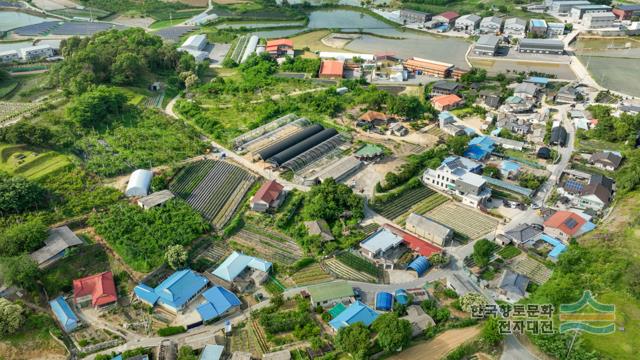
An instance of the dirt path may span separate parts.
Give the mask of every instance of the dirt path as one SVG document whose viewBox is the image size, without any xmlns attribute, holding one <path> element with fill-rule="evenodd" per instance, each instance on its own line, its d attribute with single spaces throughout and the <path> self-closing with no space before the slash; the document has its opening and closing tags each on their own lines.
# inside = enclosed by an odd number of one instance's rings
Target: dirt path
<svg viewBox="0 0 640 360">
<path fill-rule="evenodd" d="M 468 328 L 449 330 L 437 336 L 432 340 L 409 348 L 399 354 L 396 355 L 389 358 L 391 360 L 402 360 L 419 359 L 424 358 L 425 354 L 429 354 L 429 359 L 440 359 L 459 346 L 464 343 L 471 340 L 480 333 L 480 327 L 470 327 Z"/>
</svg>

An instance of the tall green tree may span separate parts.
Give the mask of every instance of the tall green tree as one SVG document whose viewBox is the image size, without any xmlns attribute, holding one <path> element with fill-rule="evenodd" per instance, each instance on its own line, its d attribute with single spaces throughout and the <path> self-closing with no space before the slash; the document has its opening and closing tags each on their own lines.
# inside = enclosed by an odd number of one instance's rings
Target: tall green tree
<svg viewBox="0 0 640 360">
<path fill-rule="evenodd" d="M 497 317 L 492 316 L 487 319 L 484 324 L 482 329 L 481 336 L 482 340 L 488 344 L 494 346 L 500 343 L 505 336 L 500 332 L 500 325 L 499 321 Z"/>
<path fill-rule="evenodd" d="M 47 228 L 40 219 L 34 218 L 22 223 L 15 224 L 8 227 L 0 234 L 0 256 L 15 256 L 27 252 L 31 252 L 41 247 L 47 236 Z"/>
<path fill-rule="evenodd" d="M 382 349 L 388 352 L 398 351 L 410 343 L 412 331 L 410 322 L 408 320 L 400 319 L 396 313 L 392 312 L 381 315 L 373 322 L 372 327 L 377 333 L 376 340 Z"/>
<path fill-rule="evenodd" d="M 307 194 L 307 201 L 303 209 L 303 214 L 306 219 L 323 219 L 331 223 L 339 218 L 343 212 L 347 210 L 351 212 L 352 218 L 358 220 L 363 218 L 364 214 L 364 203 L 363 199 L 356 195 L 351 188 L 344 184 L 337 183 L 334 179 L 330 178 L 313 187 Z"/>
<path fill-rule="evenodd" d="M 98 127 L 107 123 L 111 117 L 123 113 L 127 98 L 119 89 L 104 86 L 100 86 L 95 89 L 85 93 L 75 98 L 69 105 L 66 110 L 66 115 L 72 120 L 84 127 Z"/>
<path fill-rule="evenodd" d="M 477 266 L 481 267 L 485 267 L 489 263 L 491 255 L 493 251 L 494 247 L 493 243 L 486 239 L 482 239 L 477 241 L 474 245 L 473 258 Z"/>
<path fill-rule="evenodd" d="M 10 214 L 21 213 L 28 210 L 37 209 L 46 205 L 45 189 L 38 184 L 21 177 L 15 177 L 10 175 L 5 172 L 0 171 L 0 216 L 5 216 Z"/>
<path fill-rule="evenodd" d="M 39 269 L 35 261 L 25 254 L 14 257 L 2 258 L 2 273 L 6 283 L 27 289 L 34 289 L 40 273 Z"/>
<path fill-rule="evenodd" d="M 185 265 L 188 258 L 188 254 L 184 247 L 180 244 L 176 244 L 168 247 L 165 254 L 165 258 L 168 264 L 172 269 L 177 270 Z"/>
<path fill-rule="evenodd" d="M 367 351 L 370 345 L 370 331 L 366 326 L 359 322 L 350 326 L 342 327 L 338 332 L 335 338 L 335 346 L 342 351 L 351 355 L 356 360 L 363 360 L 367 358 Z"/>
<path fill-rule="evenodd" d="M 390 98 L 388 107 L 390 112 L 397 115 L 404 117 L 410 120 L 418 119 L 422 117 L 425 111 L 425 108 L 423 104 L 417 96 L 400 95 L 400 96 Z"/>
<path fill-rule="evenodd" d="M 9 335 L 13 334 L 23 326 L 25 319 L 24 314 L 24 310 L 21 305 L 12 302 L 4 298 L 0 298 L 0 335 Z"/>
</svg>

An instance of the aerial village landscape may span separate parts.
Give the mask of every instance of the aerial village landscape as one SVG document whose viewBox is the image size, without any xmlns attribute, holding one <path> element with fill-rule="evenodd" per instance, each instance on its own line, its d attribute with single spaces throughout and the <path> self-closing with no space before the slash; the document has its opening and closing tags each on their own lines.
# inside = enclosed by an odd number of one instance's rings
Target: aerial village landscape
<svg viewBox="0 0 640 360">
<path fill-rule="evenodd" d="M 0 0 L 0 359 L 192 360 L 431 359 L 637 359 L 640 335 L 640 2 L 609 0 L 338 0 Z"/>
</svg>

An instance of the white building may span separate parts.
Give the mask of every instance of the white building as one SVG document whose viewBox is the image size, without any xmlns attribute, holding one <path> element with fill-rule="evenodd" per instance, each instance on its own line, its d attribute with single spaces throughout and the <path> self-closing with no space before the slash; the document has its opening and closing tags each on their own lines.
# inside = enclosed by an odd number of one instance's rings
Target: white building
<svg viewBox="0 0 640 360">
<path fill-rule="evenodd" d="M 490 17 L 486 17 L 481 20 L 479 29 L 481 33 L 496 33 L 500 31 L 502 26 L 502 18 L 495 16 L 488 16 Z"/>
<path fill-rule="evenodd" d="M 444 160 L 442 164 L 436 169 L 428 169 L 424 172 L 422 180 L 426 184 L 433 187 L 461 198 L 463 204 L 473 207 L 477 207 L 483 204 L 491 195 L 491 191 L 486 185 L 486 181 L 477 173 L 481 167 L 478 163 L 472 160 L 460 157 L 451 157 Z"/>
<path fill-rule="evenodd" d="M 26 61 L 39 59 L 48 57 L 52 57 L 54 55 L 54 51 L 52 47 L 48 45 L 37 45 L 39 46 L 26 47 L 20 49 L 21 57 Z"/>
<path fill-rule="evenodd" d="M 8 51 L 4 51 L 0 52 L 0 62 L 4 63 L 9 62 L 16 61 L 20 60 L 20 56 L 17 50 L 10 50 Z"/>
<path fill-rule="evenodd" d="M 523 19 L 517 18 L 510 18 L 505 20 L 503 32 L 506 35 L 513 37 L 523 37 L 526 35 L 526 31 L 527 21 Z"/>
<path fill-rule="evenodd" d="M 482 18 L 475 14 L 469 14 L 461 16 L 455 20 L 455 24 L 454 29 L 458 31 L 471 32 L 475 31 L 478 27 Z"/>
<path fill-rule="evenodd" d="M 590 29 L 594 29 L 609 28 L 614 27 L 614 23 L 616 20 L 616 16 L 611 12 L 607 12 L 605 13 L 588 13 L 583 16 L 583 24 L 586 28 Z"/>
<path fill-rule="evenodd" d="M 198 63 L 199 62 L 204 61 L 209 56 L 209 52 L 203 51 L 208 44 L 207 36 L 203 34 L 190 36 L 177 50 L 181 52 L 186 52 L 192 55 Z"/>
<path fill-rule="evenodd" d="M 547 24 L 547 36 L 549 37 L 560 36 L 564 35 L 565 27 L 564 23 L 551 22 Z"/>
<path fill-rule="evenodd" d="M 591 4 L 589 5 L 583 5 L 575 6 L 570 10 L 571 17 L 574 21 L 578 21 L 582 20 L 583 16 L 588 13 L 603 13 L 610 12 L 612 8 L 610 6 L 598 4 Z"/>
</svg>

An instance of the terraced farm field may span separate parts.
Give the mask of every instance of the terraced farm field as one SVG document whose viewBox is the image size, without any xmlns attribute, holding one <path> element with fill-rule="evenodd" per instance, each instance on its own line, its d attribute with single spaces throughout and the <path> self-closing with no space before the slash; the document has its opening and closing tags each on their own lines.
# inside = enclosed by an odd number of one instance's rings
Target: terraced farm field
<svg viewBox="0 0 640 360">
<path fill-rule="evenodd" d="M 292 275 L 292 279 L 297 286 L 302 286 L 316 284 L 330 281 L 335 278 L 332 276 L 323 269 L 321 265 L 316 263 L 306 267 Z"/>
<path fill-rule="evenodd" d="M 551 270 L 541 263 L 530 257 L 525 254 L 518 257 L 514 259 L 510 267 L 516 272 L 524 275 L 528 277 L 535 283 L 539 285 L 544 283 L 549 280 L 552 274 Z"/>
<path fill-rule="evenodd" d="M 0 123 L 7 121 L 17 116 L 21 115 L 30 111 L 42 105 L 41 104 L 22 102 L 10 102 L 0 101 Z"/>
<path fill-rule="evenodd" d="M 184 199 L 214 225 L 215 229 L 220 229 L 228 222 L 247 192 L 255 181 L 256 177 L 243 169 L 224 161 L 204 160 L 187 167 L 179 173 L 169 187 L 172 192 Z"/>
<path fill-rule="evenodd" d="M 432 196 L 437 193 L 428 187 L 420 186 L 419 188 L 411 189 L 399 196 L 386 202 L 372 204 L 372 208 L 383 217 L 392 220 L 400 216 L 410 210 L 413 206 L 427 198 Z"/>
<path fill-rule="evenodd" d="M 324 264 L 329 271 L 339 278 L 348 280 L 374 283 L 378 281 L 376 278 L 364 272 L 356 270 L 344 264 L 335 258 L 324 260 Z"/>
<path fill-rule="evenodd" d="M 247 224 L 244 228 L 229 239 L 241 245 L 254 249 L 258 253 L 260 257 L 270 261 L 280 263 L 286 265 L 290 265 L 304 256 L 303 251 L 293 239 L 283 234 L 267 229 L 258 227 L 252 224 Z"/>
<path fill-rule="evenodd" d="M 415 205 L 408 211 L 394 220 L 400 224 L 404 224 L 409 214 L 414 213 L 422 215 L 445 203 L 450 200 L 445 196 L 436 192 Z"/>
<path fill-rule="evenodd" d="M 429 217 L 451 228 L 456 232 L 461 234 L 471 239 L 475 239 L 488 233 L 495 230 L 499 222 L 497 219 L 465 206 L 450 202 L 434 209 L 426 213 Z"/>
<path fill-rule="evenodd" d="M 69 159 L 65 156 L 52 151 L 40 153 L 36 149 L 31 149 L 23 145 L 4 145 L 0 144 L 0 169 L 12 174 L 23 176 L 30 179 L 38 179 L 64 167 L 71 163 Z"/>
</svg>

